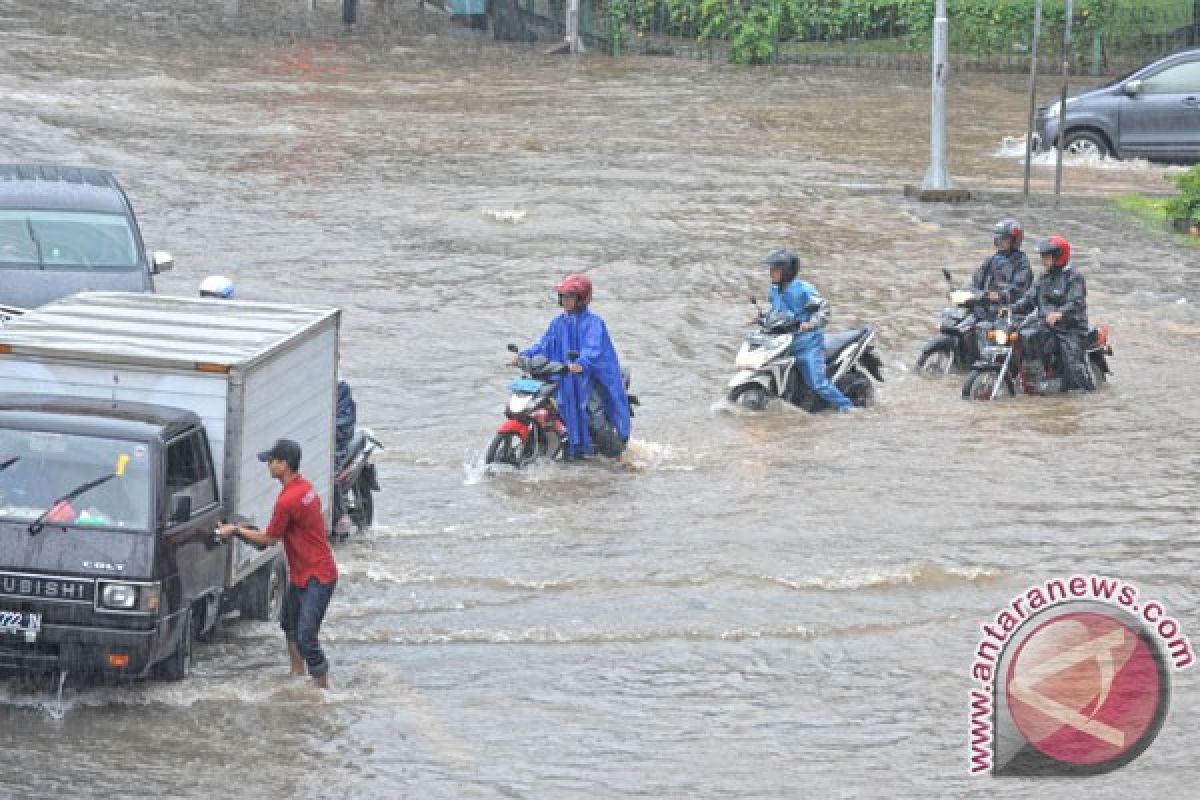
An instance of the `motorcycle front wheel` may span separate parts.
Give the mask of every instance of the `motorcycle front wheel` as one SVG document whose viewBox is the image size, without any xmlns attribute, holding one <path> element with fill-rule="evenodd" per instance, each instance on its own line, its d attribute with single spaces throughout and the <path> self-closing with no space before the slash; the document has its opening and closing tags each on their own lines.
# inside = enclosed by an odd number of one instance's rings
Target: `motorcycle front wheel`
<svg viewBox="0 0 1200 800">
<path fill-rule="evenodd" d="M 1000 372 L 993 370 L 985 370 L 973 369 L 968 374 L 963 386 L 962 393 L 963 399 L 979 402 L 993 399 L 993 391 L 1000 380 Z M 996 399 L 1006 396 L 1015 396 L 1015 388 L 1011 378 L 1005 376 L 995 394 Z"/>
<path fill-rule="evenodd" d="M 518 434 L 510 432 L 502 432 L 494 435 L 485 454 L 485 462 L 489 464 L 498 463 L 519 467 L 532 457 L 534 446 L 521 438 Z"/>
<path fill-rule="evenodd" d="M 350 489 L 352 508 L 350 514 L 352 522 L 355 526 L 357 534 L 363 534 L 373 525 L 373 499 L 372 492 L 361 475 L 359 481 Z"/>
<path fill-rule="evenodd" d="M 922 350 L 916 361 L 916 370 L 918 374 L 928 377 L 940 377 L 950 373 L 956 366 L 957 343 L 953 337 L 945 334 L 941 334 L 931 339 Z"/>
<path fill-rule="evenodd" d="M 731 391 L 728 398 L 730 403 L 734 405 L 740 405 L 751 411 L 762 411 L 766 409 L 768 402 L 766 391 L 759 384 L 750 384 L 740 386 Z"/>
</svg>

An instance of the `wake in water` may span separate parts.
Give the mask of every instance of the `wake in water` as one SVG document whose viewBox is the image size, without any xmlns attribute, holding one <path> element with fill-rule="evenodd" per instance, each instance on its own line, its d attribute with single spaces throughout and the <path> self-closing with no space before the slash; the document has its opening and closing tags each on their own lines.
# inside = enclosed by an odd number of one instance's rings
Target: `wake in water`
<svg viewBox="0 0 1200 800">
<path fill-rule="evenodd" d="M 1149 171 L 1175 173 L 1184 171 L 1184 167 L 1155 164 L 1144 159 L 1132 159 L 1124 160 L 1107 156 L 1102 157 L 1094 155 L 1074 155 L 1064 152 L 1063 165 L 1071 167 L 1086 167 L 1110 171 L 1140 172 Z M 996 158 L 1025 161 L 1026 137 L 1022 136 L 1005 136 L 996 150 L 991 154 Z M 1057 153 L 1055 149 L 1040 151 L 1034 149 L 1031 160 L 1033 166 L 1055 168 Z"/>
<path fill-rule="evenodd" d="M 507 476 L 508 479 L 534 483 L 545 481 L 558 481 L 576 474 L 573 470 L 584 468 L 604 469 L 614 471 L 640 471 L 665 467 L 674 455 L 674 449 L 667 444 L 638 439 L 634 437 L 629 440 L 627 447 L 629 466 L 624 467 L 613 459 L 599 457 L 568 463 L 540 460 L 520 468 L 508 464 L 486 463 L 484 454 L 480 451 L 468 451 L 463 458 L 464 485 L 471 486 L 480 484 L 489 478 Z"/>
</svg>

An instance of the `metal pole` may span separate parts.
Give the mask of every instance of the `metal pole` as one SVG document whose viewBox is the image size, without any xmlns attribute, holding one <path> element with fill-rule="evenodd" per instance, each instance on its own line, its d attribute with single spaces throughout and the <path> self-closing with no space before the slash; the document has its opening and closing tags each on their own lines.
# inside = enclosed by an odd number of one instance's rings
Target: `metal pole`
<svg viewBox="0 0 1200 800">
<path fill-rule="evenodd" d="M 1063 79 L 1059 109 L 1058 142 L 1056 164 L 1055 197 L 1055 207 L 1058 207 L 1061 191 L 1064 149 L 1066 136 L 1065 125 L 1071 54 L 1071 32 L 1073 11 L 1072 6 L 1072 0 L 1066 0 L 1064 33 L 1063 38 Z"/>
<path fill-rule="evenodd" d="M 1038 64 L 1038 51 L 1042 13 L 1042 0 L 1036 0 L 1031 47 L 1030 87 L 1029 92 L 1029 113 L 1026 140 L 1023 193 L 1025 200 L 1028 201 L 1030 183 L 1033 133 L 1034 129 L 1036 109 L 1036 95 Z"/>
<path fill-rule="evenodd" d="M 579 23 L 580 9 L 579 0 L 568 0 L 566 12 L 565 28 L 566 40 L 569 52 L 573 54 L 582 52 L 582 45 L 579 36 Z"/>
<path fill-rule="evenodd" d="M 931 163 L 926 173 L 922 189 L 927 190 L 941 190 L 951 188 L 951 183 L 945 163 L 945 89 L 948 67 L 948 22 L 946 8 L 946 0 L 937 0 L 933 32 L 931 136 Z"/>
</svg>

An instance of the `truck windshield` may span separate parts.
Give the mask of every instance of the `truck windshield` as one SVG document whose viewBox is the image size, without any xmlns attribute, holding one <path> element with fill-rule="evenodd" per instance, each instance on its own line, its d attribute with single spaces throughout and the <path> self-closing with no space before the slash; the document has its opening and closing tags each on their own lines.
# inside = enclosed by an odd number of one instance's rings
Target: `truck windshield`
<svg viewBox="0 0 1200 800">
<path fill-rule="evenodd" d="M 48 527 L 59 526 L 146 531 L 150 518 L 149 458 L 146 445 L 142 443 L 64 433 L 0 428 L 0 465 L 9 464 L 0 473 L 0 520 L 30 523 L 45 513 L 44 524 Z M 107 475 L 114 476 L 66 502 L 56 502 L 82 485 Z"/>
<path fill-rule="evenodd" d="M 42 269 L 128 270 L 138 267 L 135 239 L 126 217 L 119 214 L 88 212 L 44 211 L 0 209 L 0 268 L 25 267 L 35 266 Z"/>
</svg>

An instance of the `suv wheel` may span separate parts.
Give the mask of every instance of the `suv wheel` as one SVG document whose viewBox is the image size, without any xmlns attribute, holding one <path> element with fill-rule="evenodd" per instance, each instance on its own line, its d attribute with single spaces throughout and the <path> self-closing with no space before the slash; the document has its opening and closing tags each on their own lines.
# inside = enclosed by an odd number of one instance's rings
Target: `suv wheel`
<svg viewBox="0 0 1200 800">
<path fill-rule="evenodd" d="M 1110 155 L 1110 148 L 1102 135 L 1090 130 L 1077 130 L 1068 132 L 1065 142 L 1065 151 L 1074 156 L 1103 158 Z"/>
</svg>

